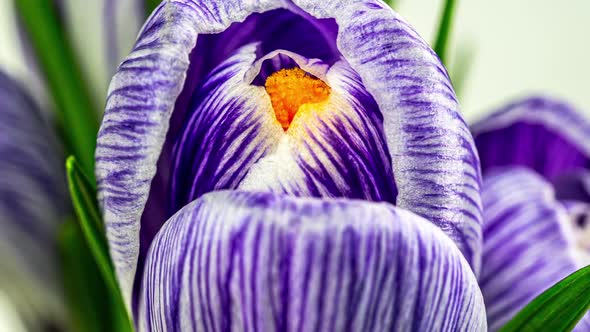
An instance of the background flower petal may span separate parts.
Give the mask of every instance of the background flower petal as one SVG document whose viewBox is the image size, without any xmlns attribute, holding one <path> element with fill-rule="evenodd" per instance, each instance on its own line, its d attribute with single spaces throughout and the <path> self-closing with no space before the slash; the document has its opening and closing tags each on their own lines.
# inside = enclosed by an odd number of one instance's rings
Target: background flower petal
<svg viewBox="0 0 590 332">
<path fill-rule="evenodd" d="M 532 171 L 524 168 L 502 168 L 493 171 L 485 177 L 482 189 L 482 198 L 484 206 L 484 241 L 482 263 L 482 270 L 479 281 L 484 296 L 490 331 L 497 331 L 530 301 L 557 282 L 582 266 L 570 223 L 566 212 L 563 207 L 555 198 L 552 186 Z M 587 324 L 586 317 L 581 324 Z"/>
<path fill-rule="evenodd" d="M 40 328 L 48 321 L 64 323 L 65 314 L 62 301 L 61 286 L 58 276 L 58 257 L 57 238 L 58 224 L 62 222 L 67 212 L 67 201 L 64 172 L 57 141 L 34 102 L 19 85 L 0 71 L 0 157 L 0 228 L 0 289 L 10 297 L 23 315 L 30 328 Z"/>
<path fill-rule="evenodd" d="M 473 125 L 472 130 L 480 156 L 483 171 L 499 166 L 524 166 L 534 170 L 551 181 L 555 181 L 560 176 L 570 171 L 590 168 L 590 122 L 572 106 L 564 102 L 546 97 L 529 97 L 510 104 Z"/>
<path fill-rule="evenodd" d="M 103 105 L 105 97 L 104 93 L 108 87 L 108 83 L 120 63 L 132 48 L 145 17 L 144 0 L 98 0 L 89 1 L 67 0 L 52 0 L 59 8 L 68 36 L 72 41 L 72 45 L 81 63 L 85 75 L 89 80 L 93 96 L 98 105 Z"/>
<path fill-rule="evenodd" d="M 144 277 L 139 315 L 140 331 L 191 331 L 231 329 L 247 331 L 317 330 L 336 331 L 347 329 L 353 331 L 486 331 L 485 312 L 481 295 L 473 272 L 452 241 L 437 228 L 413 214 L 390 205 L 348 200 L 325 200 L 289 197 L 268 193 L 234 192 L 213 192 L 185 207 L 164 226 L 151 248 Z"/>
</svg>

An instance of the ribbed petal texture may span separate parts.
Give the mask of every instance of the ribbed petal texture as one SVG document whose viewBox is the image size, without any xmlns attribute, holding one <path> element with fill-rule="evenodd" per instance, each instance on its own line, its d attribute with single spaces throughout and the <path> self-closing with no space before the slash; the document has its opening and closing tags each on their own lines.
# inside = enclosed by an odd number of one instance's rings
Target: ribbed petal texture
<svg viewBox="0 0 590 332">
<path fill-rule="evenodd" d="M 14 81 L 0 71 L 0 246 L 0 288 L 11 297 L 33 330 L 42 328 L 35 325 L 47 320 L 63 323 L 65 318 L 58 274 L 59 261 L 56 242 L 58 226 L 66 214 L 67 199 L 63 166 L 61 162 L 62 156 L 54 136 L 41 116 L 41 112 L 24 90 Z"/>
<path fill-rule="evenodd" d="M 483 301 L 474 275 L 461 253 L 444 233 L 420 217 L 390 205 L 351 200 L 325 200 L 296 198 L 266 193 L 234 192 L 211 193 L 188 205 L 166 223 L 152 245 L 146 265 L 139 315 L 140 331 L 218 331 L 225 330 L 248 331 L 486 331 Z"/>
<path fill-rule="evenodd" d="M 484 208 L 484 242 L 482 264 L 482 271 L 479 281 L 486 305 L 489 329 L 496 332 L 521 309 L 537 296 L 560 280 L 581 267 L 572 228 L 566 212 L 563 207 L 555 198 L 552 186 L 532 171 L 524 168 L 499 168 L 484 178 L 482 197 Z M 578 328 L 582 331 L 589 331 L 588 319 L 584 318 Z"/>
</svg>

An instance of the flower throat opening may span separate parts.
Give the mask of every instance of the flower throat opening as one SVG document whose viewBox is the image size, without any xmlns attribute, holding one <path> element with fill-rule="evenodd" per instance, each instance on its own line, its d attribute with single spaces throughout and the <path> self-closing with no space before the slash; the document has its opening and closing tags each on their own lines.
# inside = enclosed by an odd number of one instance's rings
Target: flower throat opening
<svg viewBox="0 0 590 332">
<path fill-rule="evenodd" d="M 329 97 L 331 89 L 325 82 L 307 73 L 303 70 L 299 68 L 293 68 L 289 69 L 282 69 L 270 75 L 265 82 L 265 87 L 267 92 L 270 97 L 272 106 L 278 121 L 286 132 L 301 106 L 325 102 Z"/>
</svg>

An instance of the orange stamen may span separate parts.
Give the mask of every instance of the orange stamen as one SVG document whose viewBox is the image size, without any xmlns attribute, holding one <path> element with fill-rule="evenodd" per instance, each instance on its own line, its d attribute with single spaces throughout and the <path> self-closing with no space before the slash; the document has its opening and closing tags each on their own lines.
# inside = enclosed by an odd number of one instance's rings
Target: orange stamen
<svg viewBox="0 0 590 332">
<path fill-rule="evenodd" d="M 330 88 L 326 83 L 319 79 L 312 76 L 299 68 L 283 69 L 270 75 L 265 82 L 265 87 L 270 99 L 277 119 L 285 131 L 288 129 L 293 119 L 301 106 L 307 104 L 321 103 L 327 99 L 330 94 Z"/>
</svg>

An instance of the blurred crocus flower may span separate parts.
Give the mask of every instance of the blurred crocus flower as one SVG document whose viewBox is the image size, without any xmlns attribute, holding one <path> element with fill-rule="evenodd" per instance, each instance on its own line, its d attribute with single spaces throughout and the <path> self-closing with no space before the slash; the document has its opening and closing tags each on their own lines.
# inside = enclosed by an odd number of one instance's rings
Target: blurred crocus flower
<svg viewBox="0 0 590 332">
<path fill-rule="evenodd" d="M 0 283 L 0 291 L 5 299 L 21 317 L 28 331 L 60 330 L 70 326 L 71 317 L 66 310 L 60 260 L 58 256 L 58 231 L 61 225 L 72 213 L 68 200 L 65 180 L 64 153 L 54 131 L 59 125 L 53 120 L 63 120 L 51 116 L 51 108 L 61 106 L 48 99 L 51 94 L 44 90 L 50 86 L 42 68 L 42 56 L 33 49 L 27 31 L 13 15 L 16 11 L 11 0 L 2 3 L 3 19 L 9 20 L 15 36 L 7 39 L 19 42 L 5 46 L 13 57 L 0 56 Z M 70 37 L 77 60 L 82 63 L 82 70 L 94 93 L 96 102 L 102 105 L 108 79 L 114 72 L 122 54 L 129 51 L 139 28 L 143 15 L 139 0 L 105 1 L 83 1 L 59 0 L 46 2 L 42 6 L 54 6 L 58 17 L 53 19 L 64 29 L 65 38 Z M 76 34 L 84 32 L 83 39 Z M 2 327 L 11 329 L 2 321 Z M 90 111 L 79 108 L 78 112 Z M 102 13 L 96 16 L 90 12 Z M 10 71 L 10 77 L 3 71 Z M 62 128 L 66 132 L 72 128 Z"/>
<path fill-rule="evenodd" d="M 63 38 L 67 39 L 81 68 L 82 75 L 92 94 L 93 101 L 102 107 L 109 80 L 112 76 L 123 57 L 128 53 L 131 48 L 143 21 L 145 9 L 143 0 L 95 0 L 89 1 L 67 0 L 48 0 L 46 5 L 54 8 L 54 12 L 57 16 L 57 22 L 63 31 Z M 3 18 L 11 26 L 1 26 L 9 31 L 3 31 L 3 37 L 7 40 L 16 42 L 6 54 L 0 57 L 0 66 L 9 71 L 13 75 L 26 82 L 29 88 L 42 89 L 46 79 L 39 67 L 37 52 L 31 44 L 26 30 L 15 17 L 17 13 L 15 6 L 16 0 L 9 0 L 4 2 L 0 8 L 4 11 Z M 49 94 L 44 91 L 32 91 L 34 95 L 46 98 Z M 45 104 L 49 104 L 44 100 L 40 100 Z"/>
<path fill-rule="evenodd" d="M 13 305 L 31 331 L 41 331 L 51 326 L 63 326 L 66 320 L 65 309 L 59 275 L 57 240 L 58 224 L 63 221 L 67 214 L 67 197 L 61 152 L 56 138 L 49 125 L 32 99 L 24 89 L 12 79 L 0 71 L 0 175 L 0 265 L 0 290 Z"/>
<path fill-rule="evenodd" d="M 475 277 L 480 267 L 481 245 L 480 175 L 477 155 L 468 129 L 458 111 L 458 105 L 447 74 L 432 50 L 407 23 L 381 1 L 198 1 L 164 1 L 147 21 L 131 54 L 124 60 L 112 81 L 97 145 L 96 170 L 100 200 L 112 257 L 125 301 L 140 331 L 207 330 L 228 329 L 258 331 L 287 330 L 342 330 L 485 331 L 486 325 L 482 299 Z"/>
<path fill-rule="evenodd" d="M 530 97 L 511 104 L 475 124 L 472 128 L 480 156 L 484 178 L 482 193 L 484 212 L 482 270 L 480 284 L 485 299 L 490 330 L 497 330 L 529 302 L 542 292 L 569 274 L 589 263 L 588 252 L 590 240 L 587 224 L 590 207 L 590 122 L 571 106 L 566 103 L 546 97 Z M 581 331 L 589 331 L 590 323 L 586 316 L 576 328 Z"/>
</svg>

